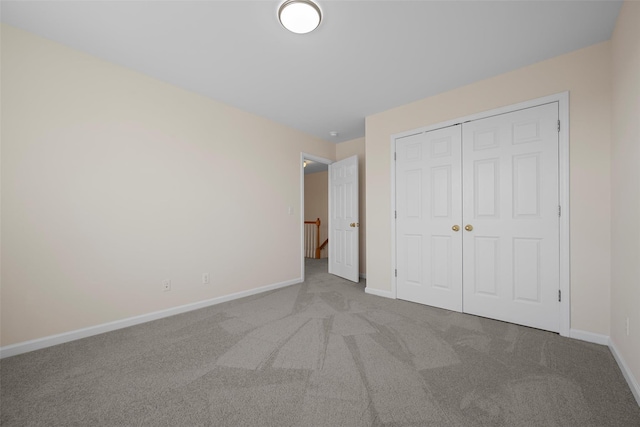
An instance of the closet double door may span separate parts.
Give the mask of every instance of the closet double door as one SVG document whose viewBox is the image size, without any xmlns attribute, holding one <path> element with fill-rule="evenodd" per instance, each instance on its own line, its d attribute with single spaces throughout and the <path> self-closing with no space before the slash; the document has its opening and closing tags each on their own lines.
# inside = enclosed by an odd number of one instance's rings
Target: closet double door
<svg viewBox="0 0 640 427">
<path fill-rule="evenodd" d="M 396 139 L 396 226 L 397 298 L 552 331 L 559 331 L 559 269 L 558 102 L 547 104 Z"/>
</svg>

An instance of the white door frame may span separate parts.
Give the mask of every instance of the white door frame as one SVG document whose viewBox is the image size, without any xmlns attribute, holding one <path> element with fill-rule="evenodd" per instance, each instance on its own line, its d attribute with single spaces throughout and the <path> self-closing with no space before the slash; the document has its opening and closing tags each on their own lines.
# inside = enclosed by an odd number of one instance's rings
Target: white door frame
<svg viewBox="0 0 640 427">
<path fill-rule="evenodd" d="M 392 287 L 391 294 L 393 298 L 397 298 L 397 289 L 396 270 L 397 266 L 396 251 L 396 234 L 395 213 L 397 209 L 396 204 L 396 170 L 394 157 L 396 150 L 395 139 L 471 121 L 558 101 L 560 126 L 559 137 L 559 201 L 561 208 L 561 214 L 559 223 L 560 259 L 560 289 L 562 297 L 560 304 L 560 324 L 559 333 L 563 336 L 570 336 L 570 319 L 571 313 L 570 290 L 570 214 L 569 193 L 570 189 L 569 174 L 569 91 L 559 93 L 515 104 L 486 111 L 463 117 L 391 135 L 390 141 L 391 161 L 391 225 L 392 259 L 391 279 Z"/>
<path fill-rule="evenodd" d="M 305 272 L 304 249 L 304 223 L 305 219 L 304 206 L 305 199 L 304 192 L 304 160 L 311 160 L 311 161 L 329 165 L 336 161 L 301 152 L 299 164 L 300 170 L 300 227 L 301 231 L 300 238 L 300 242 L 301 272 L 301 280 L 305 281 Z"/>
</svg>

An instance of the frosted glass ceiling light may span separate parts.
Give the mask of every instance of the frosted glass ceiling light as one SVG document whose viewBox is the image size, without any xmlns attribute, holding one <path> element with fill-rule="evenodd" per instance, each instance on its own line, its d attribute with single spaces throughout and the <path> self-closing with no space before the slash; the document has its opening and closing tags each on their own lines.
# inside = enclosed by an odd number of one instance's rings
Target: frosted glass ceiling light
<svg viewBox="0 0 640 427">
<path fill-rule="evenodd" d="M 278 13 L 279 20 L 284 27 L 290 31 L 299 34 L 304 34 L 312 31 L 319 26 L 322 18 L 321 11 L 317 4 L 310 0 L 286 0 L 280 7 Z"/>
</svg>

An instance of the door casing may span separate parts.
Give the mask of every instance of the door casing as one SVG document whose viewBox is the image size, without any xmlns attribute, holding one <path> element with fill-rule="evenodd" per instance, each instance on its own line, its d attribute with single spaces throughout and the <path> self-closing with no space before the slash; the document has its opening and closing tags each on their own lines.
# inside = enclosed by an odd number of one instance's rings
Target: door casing
<svg viewBox="0 0 640 427">
<path fill-rule="evenodd" d="M 393 298 L 397 298 L 397 289 L 396 270 L 397 266 L 396 245 L 396 232 L 395 213 L 397 209 L 396 204 L 396 170 L 394 157 L 396 150 L 396 139 L 420 133 L 451 126 L 473 120 L 477 120 L 497 115 L 558 101 L 560 128 L 558 137 L 559 149 L 559 200 L 561 211 L 559 224 L 560 258 L 559 262 L 560 270 L 560 289 L 562 297 L 560 303 L 560 323 L 559 333 L 563 336 L 570 336 L 570 238 L 569 173 L 569 92 L 567 91 L 475 114 L 391 135 L 390 142 L 391 176 L 391 227 L 392 259 L 391 278 L 392 288 L 391 293 Z"/>
</svg>

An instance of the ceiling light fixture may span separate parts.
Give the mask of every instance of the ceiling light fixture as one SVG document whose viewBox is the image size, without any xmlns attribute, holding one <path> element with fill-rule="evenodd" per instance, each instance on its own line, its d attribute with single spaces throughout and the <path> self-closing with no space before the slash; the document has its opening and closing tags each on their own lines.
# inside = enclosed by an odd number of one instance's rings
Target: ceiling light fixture
<svg viewBox="0 0 640 427">
<path fill-rule="evenodd" d="M 310 0 L 286 0 L 280 7 L 278 13 L 278 17 L 282 25 L 288 30 L 297 34 L 303 34 L 311 32 L 318 27 L 322 19 L 322 14 L 318 5 Z"/>
</svg>

